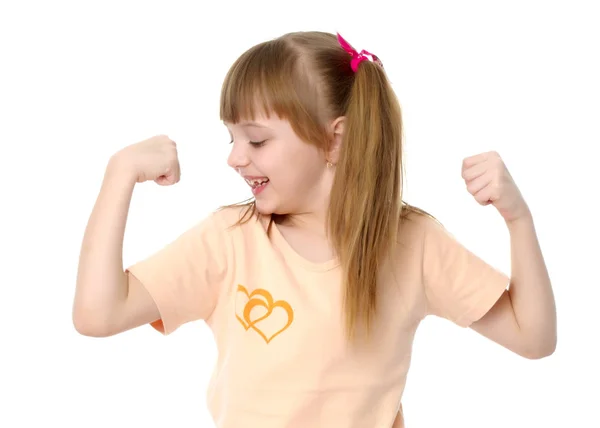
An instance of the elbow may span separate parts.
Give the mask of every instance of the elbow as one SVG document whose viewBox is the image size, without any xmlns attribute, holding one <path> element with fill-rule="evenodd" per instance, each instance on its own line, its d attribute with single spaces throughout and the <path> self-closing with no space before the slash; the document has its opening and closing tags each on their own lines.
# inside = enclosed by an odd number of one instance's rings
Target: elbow
<svg viewBox="0 0 600 428">
<path fill-rule="evenodd" d="M 88 337 L 94 337 L 98 338 L 107 336 L 102 329 L 92 323 L 73 317 L 73 325 L 75 329 L 80 335 Z"/>
<path fill-rule="evenodd" d="M 91 327 L 87 324 L 83 324 L 80 322 L 75 322 L 74 320 L 73 324 L 74 328 L 75 328 L 76 332 L 83 336 L 90 337 L 103 337 L 99 332 L 98 330 Z"/>
<path fill-rule="evenodd" d="M 551 350 L 540 351 L 534 352 L 529 352 L 525 354 L 521 355 L 524 357 L 530 360 L 538 360 L 549 357 L 553 354 L 555 350 L 553 349 Z"/>
<path fill-rule="evenodd" d="M 553 355 L 556 350 L 557 342 L 556 337 L 552 340 L 544 341 L 543 343 L 539 343 L 537 346 L 533 347 L 530 346 L 526 351 L 521 354 L 524 357 L 531 360 L 539 360 Z"/>
<path fill-rule="evenodd" d="M 107 329 L 103 324 L 99 322 L 97 317 L 93 317 L 81 310 L 74 308 L 72 316 L 72 322 L 75 329 L 79 334 L 88 337 L 93 337 L 97 338 L 110 336 Z"/>
</svg>

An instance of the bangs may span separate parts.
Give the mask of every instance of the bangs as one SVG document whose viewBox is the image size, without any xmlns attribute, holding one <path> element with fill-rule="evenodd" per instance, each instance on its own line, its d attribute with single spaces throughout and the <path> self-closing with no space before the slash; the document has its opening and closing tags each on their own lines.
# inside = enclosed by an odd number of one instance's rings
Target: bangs
<svg viewBox="0 0 600 428">
<path fill-rule="evenodd" d="M 317 92 L 315 86 L 309 83 L 308 75 L 301 66 L 300 54 L 281 38 L 256 45 L 241 55 L 234 63 L 228 72 L 224 80 L 221 92 L 220 107 L 220 120 L 236 124 L 243 120 L 256 120 L 258 116 L 269 118 L 273 113 L 280 118 L 289 120 L 299 124 L 307 124 L 317 118 Z"/>
<path fill-rule="evenodd" d="M 220 117 L 222 121 L 237 123 L 242 120 L 256 120 L 257 116 L 269 117 L 273 112 L 282 118 L 288 117 L 290 112 L 290 103 L 289 94 L 295 93 L 292 85 L 294 54 L 288 50 L 283 42 L 274 40 L 255 46 L 240 56 L 232 66 L 225 78 L 221 92 L 220 111 Z"/>
</svg>

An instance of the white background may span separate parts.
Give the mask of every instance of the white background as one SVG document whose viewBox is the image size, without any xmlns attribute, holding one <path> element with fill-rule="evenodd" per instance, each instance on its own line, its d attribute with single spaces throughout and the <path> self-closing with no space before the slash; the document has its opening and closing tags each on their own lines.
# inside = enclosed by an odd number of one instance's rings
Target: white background
<svg viewBox="0 0 600 428">
<path fill-rule="evenodd" d="M 600 102 L 600 15 L 595 1 L 396 2 L 393 10 L 380 0 L 354 4 L 347 1 L 270 2 L 259 0 L 214 2 L 3 2 L 0 8 L 1 254 L 0 427 L 213 427 L 205 403 L 205 391 L 216 355 L 210 332 L 203 323 L 188 324 L 166 339 L 147 326 L 109 338 L 97 339 L 79 336 L 72 326 L 71 309 L 81 240 L 109 157 L 121 147 L 164 132 L 177 142 L 182 168 L 182 182 L 166 189 L 149 182 L 135 188 L 125 239 L 124 265 L 148 256 L 217 206 L 250 197 L 248 187 L 226 166 L 228 135 L 218 116 L 219 93 L 224 74 L 237 56 L 254 44 L 294 30 L 338 31 L 356 48 L 372 51 L 381 57 L 402 105 L 405 125 L 408 182 L 404 199 L 433 213 L 467 246 L 509 274 L 510 268 L 509 238 L 505 225 L 493 207 L 480 207 L 467 192 L 460 174 L 462 158 L 484 151 L 498 150 L 530 205 L 554 287 L 559 317 L 559 347 L 552 357 L 534 362 L 521 358 L 469 330 L 436 318 L 427 318 L 417 332 L 412 364 L 403 401 L 407 427 L 600 427 L 597 404 L 600 379 L 597 312 L 599 295 L 598 163 Z"/>
</svg>

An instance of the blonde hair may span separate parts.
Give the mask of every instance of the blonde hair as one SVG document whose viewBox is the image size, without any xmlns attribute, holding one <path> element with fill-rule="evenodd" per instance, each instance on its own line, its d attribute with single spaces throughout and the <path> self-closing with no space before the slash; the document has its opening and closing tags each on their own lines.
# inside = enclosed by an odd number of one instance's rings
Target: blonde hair
<svg viewBox="0 0 600 428">
<path fill-rule="evenodd" d="M 272 113 L 289 121 L 294 131 L 303 141 L 316 145 L 325 151 L 330 148 L 331 137 L 326 126 L 341 115 L 347 118 L 330 198 L 326 228 L 344 272 L 345 286 L 344 302 L 347 332 L 352 339 L 360 320 L 365 323 L 367 333 L 377 308 L 377 282 L 383 259 L 393 253 L 401 221 L 410 211 L 430 215 L 402 201 L 403 187 L 403 129 L 400 105 L 382 67 L 374 62 L 363 61 L 355 72 L 351 70 L 350 55 L 340 46 L 334 34 L 314 31 L 290 33 L 254 46 L 245 52 L 234 62 L 226 76 L 222 87 L 220 109 L 221 120 L 234 123 L 244 120 L 254 120 L 259 113 L 269 118 Z M 253 199 L 226 207 L 243 205 L 247 207 L 239 223 L 245 222 L 258 213 Z"/>
</svg>

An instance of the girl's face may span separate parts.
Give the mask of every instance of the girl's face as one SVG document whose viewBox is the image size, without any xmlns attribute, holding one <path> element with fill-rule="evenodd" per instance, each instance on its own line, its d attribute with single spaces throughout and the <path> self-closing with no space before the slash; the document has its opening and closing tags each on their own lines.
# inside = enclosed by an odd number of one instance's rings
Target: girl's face
<svg viewBox="0 0 600 428">
<path fill-rule="evenodd" d="M 332 173 L 327 171 L 325 153 L 314 145 L 302 141 L 294 132 L 289 122 L 272 115 L 271 119 L 262 117 L 253 122 L 241 122 L 237 124 L 225 123 L 232 140 L 232 149 L 227 163 L 243 177 L 251 188 L 256 200 L 256 207 L 261 214 L 296 214 L 322 211 L 327 201 L 332 181 Z"/>
</svg>

